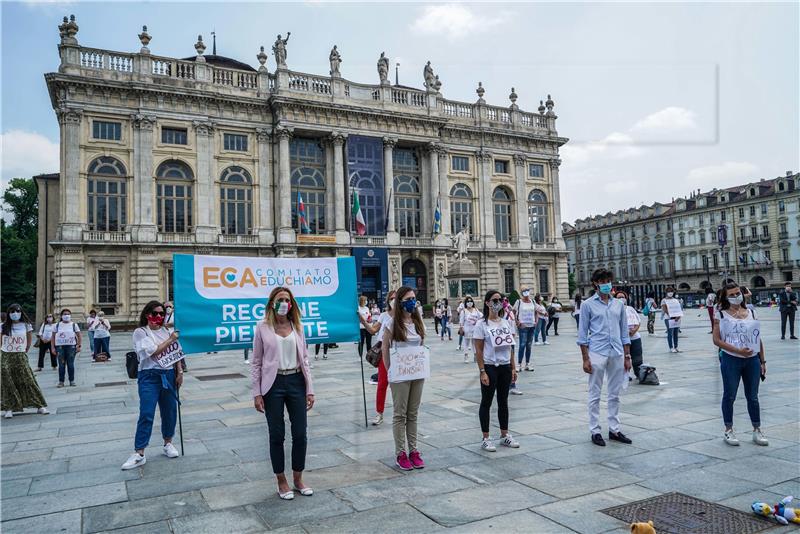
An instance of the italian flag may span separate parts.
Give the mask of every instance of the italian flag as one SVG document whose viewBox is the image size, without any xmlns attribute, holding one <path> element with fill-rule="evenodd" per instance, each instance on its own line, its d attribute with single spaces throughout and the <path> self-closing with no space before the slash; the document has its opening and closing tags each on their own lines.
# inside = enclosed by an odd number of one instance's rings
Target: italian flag
<svg viewBox="0 0 800 534">
<path fill-rule="evenodd" d="M 360 205 L 358 194 L 355 192 L 353 193 L 354 199 L 352 211 L 355 221 L 356 231 L 357 235 L 366 235 L 366 225 L 365 221 Z"/>
</svg>

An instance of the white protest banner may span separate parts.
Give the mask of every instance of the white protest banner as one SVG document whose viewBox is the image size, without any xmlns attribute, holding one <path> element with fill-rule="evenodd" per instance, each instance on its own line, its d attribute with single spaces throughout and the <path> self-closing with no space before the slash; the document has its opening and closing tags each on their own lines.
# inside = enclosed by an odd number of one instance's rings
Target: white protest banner
<svg viewBox="0 0 800 534">
<path fill-rule="evenodd" d="M 681 324 L 681 322 L 680 318 L 676 318 L 678 319 L 669 319 L 668 324 L 669 324 L 669 328 L 680 328 Z"/>
<path fill-rule="evenodd" d="M 60 346 L 63 345 L 72 346 L 77 344 L 77 337 L 74 328 L 71 324 L 64 329 L 61 324 L 57 325 L 57 330 L 55 338 L 56 340 L 56 346 Z"/>
<path fill-rule="evenodd" d="M 666 299 L 665 303 L 667 307 L 667 315 L 670 317 L 680 317 L 684 315 L 684 314 L 679 301 L 676 299 Z"/>
<path fill-rule="evenodd" d="M 430 352 L 427 346 L 413 346 L 411 347 L 398 347 L 390 350 L 390 366 L 388 371 L 390 383 L 395 383 L 419 379 L 427 379 L 430 375 Z"/>
<path fill-rule="evenodd" d="M 513 332 L 504 320 L 500 326 L 492 326 L 487 324 L 487 331 L 490 337 L 492 345 L 495 347 L 499 347 L 512 346 L 514 343 Z"/>
<path fill-rule="evenodd" d="M 2 340 L 2 351 L 8 353 L 26 352 L 25 351 L 27 344 L 27 338 L 25 334 L 19 335 L 15 335 L 3 335 Z"/>
<path fill-rule="evenodd" d="M 534 319 L 535 311 L 533 306 L 525 306 L 521 305 L 519 312 L 519 322 L 522 324 L 534 324 Z"/>
<path fill-rule="evenodd" d="M 179 341 L 175 340 L 163 351 L 157 359 L 159 366 L 165 369 L 169 368 L 175 363 L 185 358 L 185 354 Z"/>
<path fill-rule="evenodd" d="M 732 321 L 732 327 L 730 331 L 725 334 L 725 342 L 741 349 L 746 347 L 751 349 L 753 356 L 761 352 L 760 322 L 755 320 L 747 320 L 745 321 Z"/>
</svg>

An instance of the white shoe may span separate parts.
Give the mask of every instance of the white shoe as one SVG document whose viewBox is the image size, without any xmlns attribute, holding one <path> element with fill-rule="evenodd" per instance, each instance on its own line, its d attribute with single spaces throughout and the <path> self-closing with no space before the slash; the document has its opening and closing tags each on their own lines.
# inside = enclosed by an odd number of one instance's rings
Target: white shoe
<svg viewBox="0 0 800 534">
<path fill-rule="evenodd" d="M 530 366 L 527 364 L 526 363 L 524 370 L 526 371 L 530 371 Z"/>
<path fill-rule="evenodd" d="M 5 412 L 4 415 L 5 418 L 12 418 L 13 416 L 13 412 L 10 410 L 9 410 Z"/>
<path fill-rule="evenodd" d="M 482 440 L 481 449 L 486 451 L 489 452 L 496 452 L 496 448 L 491 439 L 487 438 L 486 438 Z"/>
<path fill-rule="evenodd" d="M 246 359 L 245 358 L 244 363 L 245 365 L 249 365 L 250 363 L 250 361 Z"/>
<path fill-rule="evenodd" d="M 542 345 L 542 343 L 538 341 L 537 341 L 533 344 L 536 345 Z"/>
<path fill-rule="evenodd" d="M 140 466 L 146 464 L 146 457 L 135 452 L 134 452 L 125 463 L 121 467 L 122 470 L 129 470 Z"/>
<path fill-rule="evenodd" d="M 469 355 L 467 354 L 465 354 L 464 359 L 464 363 L 470 363 L 469 360 Z"/>
<path fill-rule="evenodd" d="M 753 431 L 752 439 L 755 444 L 762 446 L 768 446 L 769 444 L 768 439 L 764 435 L 760 428 Z"/>
<path fill-rule="evenodd" d="M 502 436 L 502 439 L 501 444 L 507 447 L 512 448 L 519 448 L 520 444 L 515 440 L 513 438 L 511 434 L 507 434 L 504 436 Z"/>
<path fill-rule="evenodd" d="M 173 444 L 171 442 L 166 444 L 163 447 L 163 454 L 170 458 L 174 458 L 180 456 L 180 455 L 179 451 L 175 448 Z"/>
<path fill-rule="evenodd" d="M 43 415 L 51 413 L 47 410 L 47 408 L 46 407 L 42 407 L 37 410 L 38 415 L 39 414 L 41 414 Z"/>
<path fill-rule="evenodd" d="M 544 345 L 548 345 L 551 344 L 547 341 L 544 341 L 543 343 Z"/>
<path fill-rule="evenodd" d="M 726 444 L 733 446 L 739 446 L 740 444 L 739 440 L 737 439 L 733 429 L 724 431 L 724 440 Z"/>
<path fill-rule="evenodd" d="M 371 423 L 373 426 L 377 426 L 383 423 L 383 414 L 379 413 L 377 413 L 375 417 L 373 419 Z"/>
<path fill-rule="evenodd" d="M 523 392 L 517 387 L 510 389 L 510 393 L 513 395 L 523 395 Z"/>
</svg>

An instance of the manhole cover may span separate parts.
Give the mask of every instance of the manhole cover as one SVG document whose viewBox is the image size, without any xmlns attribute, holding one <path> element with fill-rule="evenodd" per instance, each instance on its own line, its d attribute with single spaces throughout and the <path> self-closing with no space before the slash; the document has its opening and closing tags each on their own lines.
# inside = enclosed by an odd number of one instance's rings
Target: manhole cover
<svg viewBox="0 0 800 534">
<path fill-rule="evenodd" d="M 628 523 L 653 521 L 655 530 L 660 534 L 747 534 L 760 532 L 772 528 L 775 524 L 751 514 L 675 492 L 619 506 L 601 510 L 605 514 Z"/>
<path fill-rule="evenodd" d="M 117 381 L 119 382 L 115 382 L 97 383 L 96 382 L 95 387 L 108 387 L 115 386 L 126 385 L 129 383 L 125 381 Z"/>
<path fill-rule="evenodd" d="M 245 375 L 238 373 L 231 373 L 229 374 L 220 374 L 214 375 L 194 376 L 197 380 L 204 381 L 222 380 L 231 379 L 246 378 Z"/>
</svg>

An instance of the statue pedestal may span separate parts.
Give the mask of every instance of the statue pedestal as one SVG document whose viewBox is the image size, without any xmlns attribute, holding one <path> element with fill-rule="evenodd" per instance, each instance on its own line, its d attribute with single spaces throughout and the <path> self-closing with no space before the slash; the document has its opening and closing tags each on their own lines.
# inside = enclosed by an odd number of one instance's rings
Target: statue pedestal
<svg viewBox="0 0 800 534">
<path fill-rule="evenodd" d="M 448 266 L 448 273 L 446 276 L 448 287 L 448 296 L 462 298 L 469 294 L 474 298 L 479 296 L 480 289 L 480 272 L 477 266 L 467 257 L 463 257 L 456 260 Z"/>
</svg>

